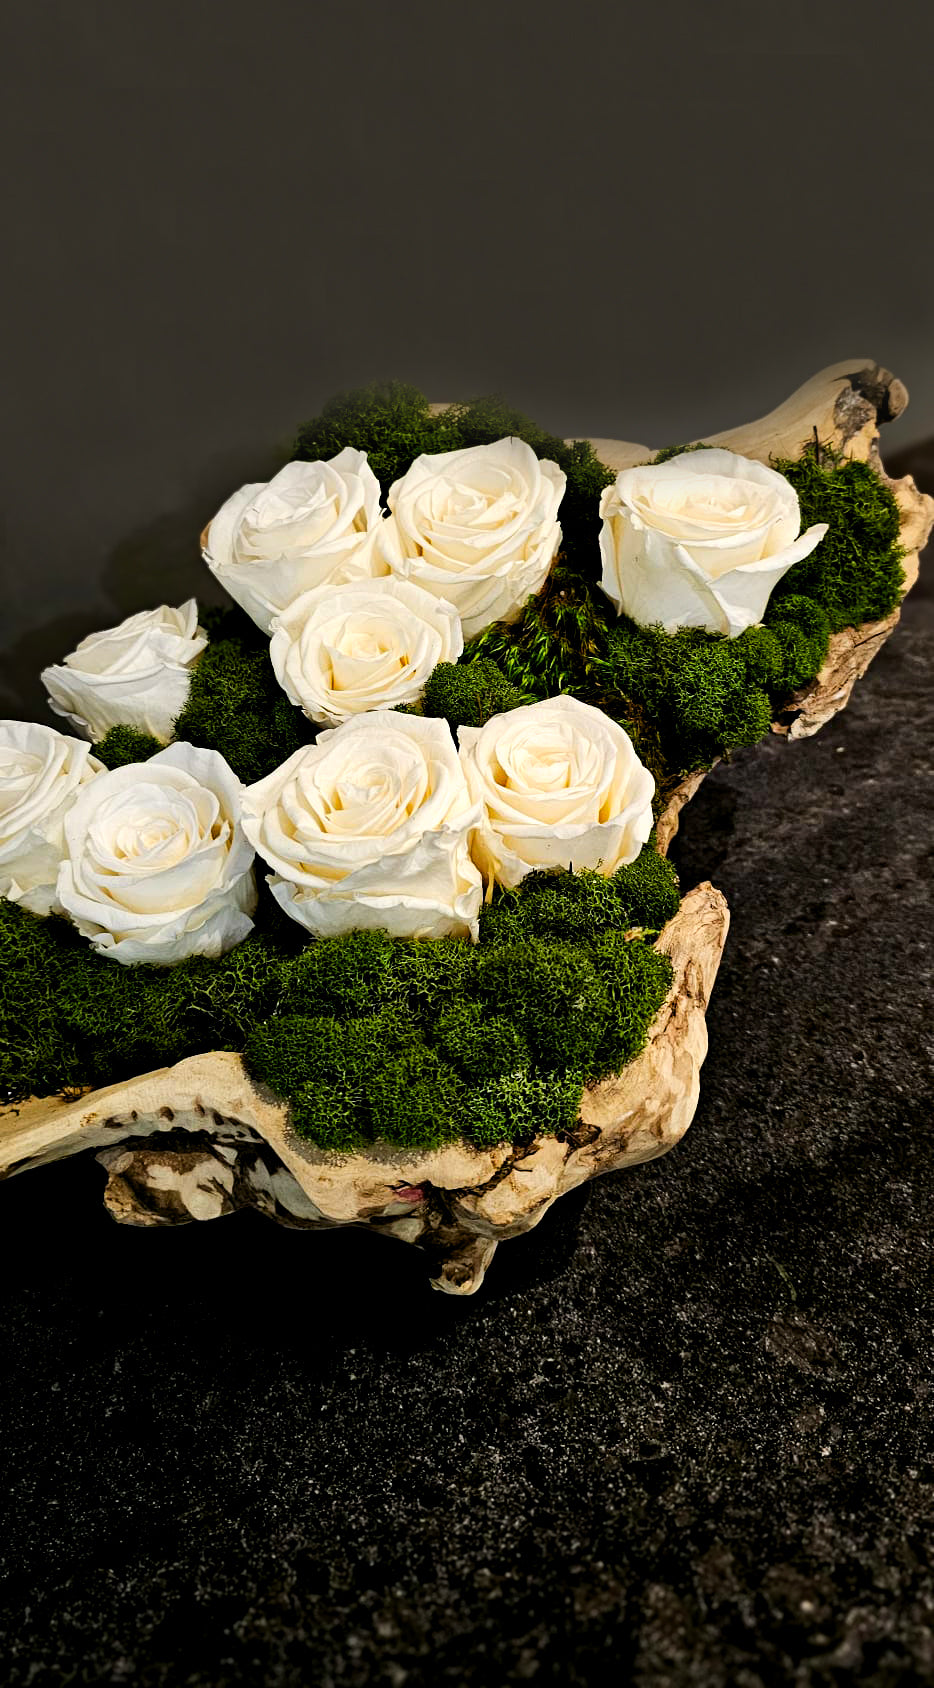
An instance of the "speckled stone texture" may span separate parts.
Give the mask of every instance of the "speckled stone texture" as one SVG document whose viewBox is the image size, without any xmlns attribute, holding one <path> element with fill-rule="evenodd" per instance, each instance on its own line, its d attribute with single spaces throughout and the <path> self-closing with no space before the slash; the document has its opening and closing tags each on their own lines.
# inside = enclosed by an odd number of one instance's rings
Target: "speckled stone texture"
<svg viewBox="0 0 934 1688">
<path fill-rule="evenodd" d="M 5 1386 L 2 1672 L 7 1688 L 78 1682 L 219 1685 L 593 1685 L 899 1685 L 934 1681 L 934 1466 L 932 1462 L 932 1094 L 934 818 L 934 606 L 930 559 L 898 629 L 841 716 L 810 742 L 768 744 L 715 771 L 688 810 L 675 850 L 686 885 L 709 875 L 728 895 L 734 923 L 708 1019 L 711 1043 L 695 1125 L 672 1155 L 567 1196 L 537 1230 L 500 1253 L 479 1297 L 464 1303 L 431 1294 L 416 1253 L 364 1234 L 283 1232 L 253 1214 L 152 1234 L 115 1227 L 99 1206 L 102 1172 L 89 1157 L 0 1188 Z"/>
</svg>

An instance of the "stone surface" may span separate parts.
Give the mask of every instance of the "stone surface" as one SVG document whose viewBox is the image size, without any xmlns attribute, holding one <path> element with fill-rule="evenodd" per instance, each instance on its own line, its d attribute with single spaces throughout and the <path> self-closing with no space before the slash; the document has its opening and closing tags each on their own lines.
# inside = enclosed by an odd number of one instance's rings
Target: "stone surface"
<svg viewBox="0 0 934 1688">
<path fill-rule="evenodd" d="M 707 1043 L 704 1018 L 730 922 L 724 898 L 706 882 L 687 894 L 658 941 L 673 963 L 673 986 L 650 1028 L 645 1051 L 619 1075 L 585 1091 L 576 1132 L 478 1151 L 461 1142 L 426 1154 L 379 1147 L 347 1157 L 319 1151 L 290 1132 L 287 1106 L 267 1088 L 252 1083 L 236 1053 L 210 1052 L 71 1100 L 37 1099 L 0 1111 L 0 1175 L 21 1174 L 92 1148 L 109 1174 L 105 1200 L 115 1219 L 144 1228 L 221 1217 L 247 1206 L 292 1227 L 368 1226 L 430 1250 L 436 1287 L 458 1295 L 477 1291 L 498 1243 L 536 1226 L 554 1201 L 586 1180 L 663 1154 L 680 1139 L 694 1115 Z"/>
<path fill-rule="evenodd" d="M 146 1236 L 112 1225 L 98 1200 L 103 1175 L 90 1156 L 0 1186 L 0 1340 L 5 1355 L 0 1460 L 7 1519 L 0 1540 L 0 1677 L 9 1688 L 78 1682 L 145 1683 L 151 1688 L 333 1688 L 633 1684 L 637 1688 L 918 1688 L 934 1680 L 934 1467 L 931 1455 L 931 1306 L 934 743 L 934 605 L 928 560 L 897 629 L 842 714 L 814 739 L 764 745 L 715 770 L 689 808 L 672 852 L 687 884 L 708 873 L 728 894 L 734 925 L 708 1015 L 711 1043 L 698 1115 L 676 1154 L 583 1187 L 498 1257 L 482 1296 L 462 1301 L 429 1293 L 415 1252 L 343 1230 L 309 1239 L 241 1212 L 222 1225 L 184 1225 Z M 934 442 L 909 465 L 934 488 Z"/>
</svg>

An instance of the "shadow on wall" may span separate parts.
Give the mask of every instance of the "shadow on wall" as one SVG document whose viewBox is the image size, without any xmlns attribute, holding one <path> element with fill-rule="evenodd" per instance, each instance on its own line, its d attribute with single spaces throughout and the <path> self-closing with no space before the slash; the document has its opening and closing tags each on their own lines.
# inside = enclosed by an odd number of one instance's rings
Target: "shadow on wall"
<svg viewBox="0 0 934 1688">
<path fill-rule="evenodd" d="M 222 604 L 229 601 L 201 560 L 198 538 L 209 513 L 221 502 L 212 492 L 193 500 L 179 511 L 165 515 L 130 534 L 110 553 L 99 582 L 112 608 L 109 620 L 113 625 L 131 613 L 163 603 L 177 604 L 194 594 L 203 604 Z M 85 635 L 109 623 L 99 614 L 92 617 L 73 611 L 30 631 L 4 654 L 0 676 L 0 715 L 61 724 L 49 711 L 39 676 L 43 667 L 60 660 Z M 885 462 L 892 477 L 911 474 L 921 489 L 934 494 L 934 441 L 934 437 L 912 445 Z M 934 596 L 934 570 L 929 563 L 922 571 L 912 598 Z M 256 465 L 253 472 L 258 480 L 269 478 L 281 464 L 281 456 L 271 456 L 266 465 Z M 234 475 L 221 482 L 231 490 L 241 482 Z"/>
</svg>

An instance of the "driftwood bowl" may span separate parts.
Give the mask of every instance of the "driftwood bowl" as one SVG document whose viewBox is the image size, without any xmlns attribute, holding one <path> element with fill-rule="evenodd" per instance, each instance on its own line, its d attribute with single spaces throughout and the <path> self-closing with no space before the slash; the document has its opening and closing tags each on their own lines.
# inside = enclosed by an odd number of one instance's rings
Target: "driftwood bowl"
<svg viewBox="0 0 934 1688">
<path fill-rule="evenodd" d="M 436 1288 L 463 1295 L 478 1289 L 499 1241 L 531 1229 L 560 1195 L 592 1177 L 662 1155 L 682 1136 L 694 1116 L 707 1044 L 705 1012 L 730 922 L 723 895 L 705 883 L 690 893 L 657 941 L 673 965 L 673 985 L 649 1032 L 645 1051 L 620 1074 L 586 1091 L 574 1133 L 479 1151 L 462 1144 L 426 1153 L 379 1147 L 347 1157 L 318 1151 L 290 1132 L 285 1103 L 249 1078 L 237 1053 L 216 1051 L 68 1101 L 35 1099 L 0 1113 L 0 1176 L 11 1175 L 92 1148 L 109 1175 L 104 1200 L 116 1220 L 143 1227 L 214 1218 L 251 1206 L 287 1226 L 310 1229 L 363 1224 L 431 1251 Z"/>
<path fill-rule="evenodd" d="M 0 1112 L 0 1176 L 6 1176 L 93 1148 L 108 1175 L 104 1201 L 120 1222 L 149 1227 L 215 1217 L 251 1205 L 286 1226 L 311 1229 L 350 1224 L 365 1225 L 429 1250 L 437 1289 L 466 1295 L 478 1289 L 499 1241 L 531 1229 L 560 1195 L 593 1177 L 660 1156 L 677 1142 L 693 1119 L 707 1044 L 705 1012 L 727 934 L 729 915 L 723 895 L 705 883 L 689 893 L 657 942 L 673 961 L 673 987 L 651 1027 L 645 1051 L 618 1076 L 586 1090 L 574 1133 L 480 1151 L 461 1144 L 430 1153 L 410 1154 L 385 1146 L 347 1157 L 317 1151 L 290 1132 L 285 1104 L 250 1079 L 235 1052 L 208 1053 L 70 1101 L 37 1098 Z M 870 460 L 884 474 L 877 450 L 878 427 L 903 411 L 908 396 L 901 382 L 864 358 L 825 369 L 762 420 L 706 439 L 759 459 L 797 456 L 814 435 L 849 456 Z M 899 620 L 897 609 L 891 617 L 834 635 L 821 675 L 783 707 L 771 730 L 792 739 L 810 736 L 845 706 L 853 686 Z M 901 509 L 906 592 L 917 578 L 919 554 L 934 522 L 934 503 L 907 478 L 889 482 Z M 666 852 L 683 809 L 709 769 L 684 780 L 671 795 L 657 825 L 658 847 Z M 652 458 L 653 447 L 598 438 L 592 442 L 603 461 L 617 469 Z"/>
</svg>

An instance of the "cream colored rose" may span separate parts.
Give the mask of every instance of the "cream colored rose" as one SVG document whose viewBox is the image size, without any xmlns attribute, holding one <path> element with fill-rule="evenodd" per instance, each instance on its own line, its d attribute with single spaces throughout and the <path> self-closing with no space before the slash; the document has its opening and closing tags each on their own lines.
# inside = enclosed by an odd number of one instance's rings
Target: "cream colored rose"
<svg viewBox="0 0 934 1688">
<path fill-rule="evenodd" d="M 459 728 L 461 762 L 472 799 L 481 806 L 482 819 L 472 839 L 473 856 L 488 883 L 488 896 L 494 882 L 512 888 L 535 868 L 593 869 L 605 875 L 634 860 L 651 833 L 654 778 L 639 760 L 625 731 L 600 711 L 565 694 L 491 718 L 482 728 Z"/>
<path fill-rule="evenodd" d="M 83 639 L 61 664 L 46 668 L 41 675 L 54 712 L 66 718 L 76 730 L 97 742 L 115 725 L 126 725 L 166 742 L 171 738 L 175 721 L 186 705 L 193 666 L 208 642 L 198 625 L 196 600 L 191 599 L 176 608 L 165 605 L 130 616 L 115 627 L 96 632 Z"/>
<path fill-rule="evenodd" d="M 661 624 L 669 634 L 680 627 L 703 627 L 733 638 L 762 619 L 771 592 L 785 573 L 814 550 L 827 531 L 827 524 L 815 524 L 802 535 L 798 496 L 786 477 L 759 462 L 720 448 L 685 452 L 663 463 L 623 470 L 601 496 L 602 588 L 620 611 L 642 625 Z"/>
<path fill-rule="evenodd" d="M 290 700 L 314 721 L 336 725 L 356 714 L 415 702 L 421 695 L 427 679 L 438 662 L 455 662 L 464 648 L 460 622 L 454 607 L 410 582 L 388 577 L 382 580 L 353 582 L 341 587 L 324 586 L 302 596 L 275 621 L 269 653 L 277 678 Z"/>
<path fill-rule="evenodd" d="M 193 955 L 216 957 L 240 942 L 251 931 L 256 899 L 252 850 L 242 832 L 239 816 L 242 787 L 221 754 L 180 741 L 143 762 L 101 773 L 81 792 L 65 818 L 66 855 L 59 872 L 58 897 L 64 909 L 98 953 L 124 963 L 143 962 L 167 966 Z"/>
<path fill-rule="evenodd" d="M 60 911 L 56 888 L 59 867 L 64 853 L 64 818 L 81 788 L 104 771 L 101 763 L 91 755 L 88 743 L 65 735 L 45 725 L 4 719 L 0 724 L 0 897 L 15 901 L 40 916 Z"/>
<path fill-rule="evenodd" d="M 465 638 L 472 637 L 494 621 L 516 619 L 528 597 L 541 590 L 562 539 L 557 517 L 567 478 L 553 462 L 538 459 L 525 441 L 507 437 L 496 443 L 419 457 L 388 492 L 391 515 L 380 531 L 379 548 L 386 562 L 396 576 L 412 581 L 453 604 L 460 614 Z"/>
<path fill-rule="evenodd" d="M 345 582 L 387 572 L 374 551 L 375 535 L 382 524 L 379 484 L 367 462 L 366 453 L 347 446 L 329 461 L 290 461 L 270 482 L 244 485 L 225 502 L 208 527 L 203 555 L 210 569 L 227 592 L 268 635 L 274 618 L 303 594 L 325 583 Z"/>
<path fill-rule="evenodd" d="M 245 790 L 243 808 L 244 830 L 258 853 L 273 870 L 267 882 L 284 911 L 320 938 L 356 929 L 382 928 L 397 937 L 418 938 L 477 933 L 482 883 L 469 854 L 469 835 L 480 814 L 470 801 L 454 744 L 445 722 L 416 716 L 371 713 L 353 717 L 339 727 L 321 733 L 315 745 L 301 748 L 270 776 Z"/>
</svg>

